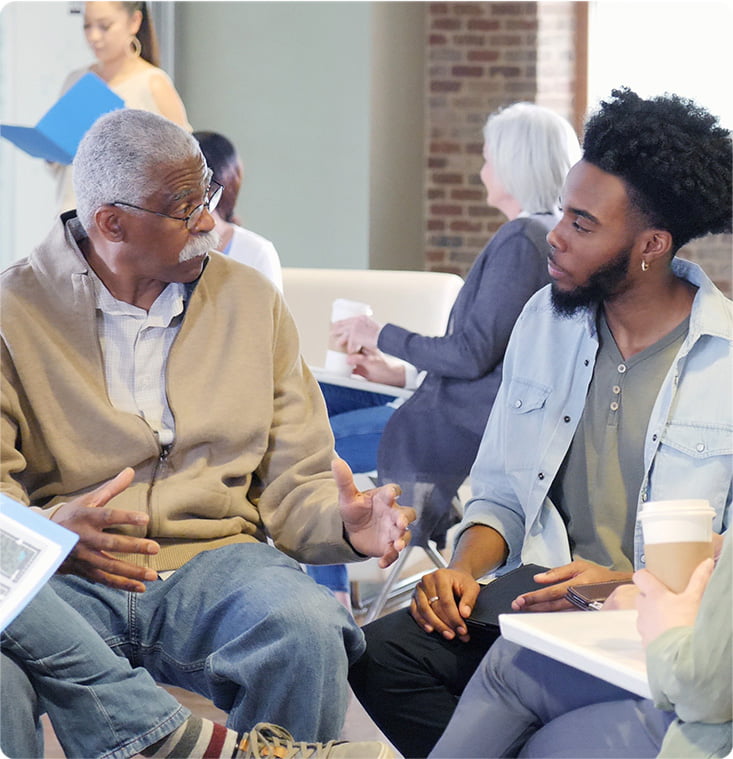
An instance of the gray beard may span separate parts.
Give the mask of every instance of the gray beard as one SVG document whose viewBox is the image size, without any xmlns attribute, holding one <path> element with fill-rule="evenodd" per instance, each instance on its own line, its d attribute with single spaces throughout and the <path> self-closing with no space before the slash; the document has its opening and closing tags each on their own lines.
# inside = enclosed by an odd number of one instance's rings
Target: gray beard
<svg viewBox="0 0 733 759">
<path fill-rule="evenodd" d="M 181 251 L 179 255 L 179 264 L 205 254 L 212 249 L 216 249 L 219 243 L 219 235 L 212 230 L 211 231 L 197 235 L 188 242 Z"/>
</svg>

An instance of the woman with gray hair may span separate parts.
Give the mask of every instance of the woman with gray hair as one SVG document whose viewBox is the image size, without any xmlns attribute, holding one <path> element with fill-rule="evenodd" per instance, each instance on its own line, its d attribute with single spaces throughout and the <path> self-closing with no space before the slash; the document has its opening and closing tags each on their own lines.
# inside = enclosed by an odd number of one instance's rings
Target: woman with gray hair
<svg viewBox="0 0 733 759">
<path fill-rule="evenodd" d="M 486 123 L 481 180 L 486 188 L 488 204 L 500 210 L 508 219 L 476 259 L 455 302 L 444 337 L 428 337 L 362 316 L 334 324 L 334 331 L 349 352 L 349 360 L 357 373 L 384 383 L 405 384 L 406 369 L 383 355 L 395 356 L 427 373 L 415 393 L 391 415 L 378 444 L 377 467 L 380 482 L 392 477 L 403 489 L 402 502 L 415 508 L 419 517 L 412 527 L 412 545 L 424 545 L 431 538 L 441 547 L 447 530 L 458 517 L 451 502 L 470 471 L 501 381 L 504 356 L 515 321 L 531 296 L 548 282 L 546 236 L 559 220 L 559 197 L 566 173 L 580 157 L 579 142 L 569 122 L 546 108 L 529 103 L 518 103 L 491 115 Z M 460 656 L 453 660 L 446 641 L 429 636 L 403 608 L 364 626 L 368 652 L 351 668 L 349 680 L 355 693 L 375 722 L 404 756 L 426 756 L 444 729 L 463 685 L 489 645 L 477 636 L 476 641 L 462 646 Z M 398 641 L 426 665 L 413 667 L 411 658 L 394 659 L 388 641 Z M 400 685 L 393 690 L 376 681 L 385 667 Z M 409 698 L 392 696 L 406 681 L 410 683 Z M 348 461 L 344 452 L 337 433 L 336 449 Z M 338 430 L 339 418 L 331 418 L 332 426 Z M 439 654 L 425 652 L 432 646 Z"/>
<path fill-rule="evenodd" d="M 356 471 L 378 470 L 379 481 L 398 481 L 403 489 L 403 500 L 418 509 L 418 519 L 412 530 L 412 545 L 423 545 L 431 537 L 443 548 L 447 528 L 458 518 L 451 505 L 457 491 L 469 473 L 501 380 L 503 358 L 514 322 L 530 296 L 549 281 L 545 257 L 550 249 L 544 237 L 558 220 L 559 194 L 567 171 L 580 157 L 579 141 L 570 123 L 549 109 L 532 103 L 516 103 L 489 116 L 484 128 L 484 163 L 479 174 L 487 192 L 487 204 L 500 210 L 508 219 L 477 257 L 454 304 L 445 336 L 429 338 L 393 324 L 381 324 L 365 315 L 333 323 L 332 334 L 348 352 L 355 373 L 375 382 L 403 387 L 420 387 L 399 409 L 385 404 L 385 396 L 322 384 L 339 453 Z"/>
</svg>

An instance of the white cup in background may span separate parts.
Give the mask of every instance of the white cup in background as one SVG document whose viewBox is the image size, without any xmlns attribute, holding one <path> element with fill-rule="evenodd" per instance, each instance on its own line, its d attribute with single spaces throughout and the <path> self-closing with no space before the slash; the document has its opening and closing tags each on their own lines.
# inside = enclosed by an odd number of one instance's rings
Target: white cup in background
<svg viewBox="0 0 733 759">
<path fill-rule="evenodd" d="M 372 316 L 373 312 L 369 304 L 349 299 L 335 299 L 332 305 L 331 322 L 339 321 L 348 318 L 361 315 Z M 352 373 L 352 367 L 346 362 L 347 353 L 340 347 L 331 341 L 329 336 L 329 342 L 325 362 L 325 368 L 332 373 L 349 377 Z"/>
<path fill-rule="evenodd" d="M 679 499 L 643 503 L 639 518 L 643 531 L 646 568 L 671 590 L 678 593 L 685 589 L 694 570 L 704 559 L 713 556 L 712 537 L 712 522 L 715 512 L 705 499 Z"/>
</svg>

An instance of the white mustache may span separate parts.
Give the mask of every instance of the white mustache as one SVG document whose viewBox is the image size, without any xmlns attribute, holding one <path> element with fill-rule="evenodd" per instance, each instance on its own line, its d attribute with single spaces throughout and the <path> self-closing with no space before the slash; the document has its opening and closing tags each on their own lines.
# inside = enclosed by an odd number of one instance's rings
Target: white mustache
<svg viewBox="0 0 733 759">
<path fill-rule="evenodd" d="M 220 238 L 217 233 L 212 230 L 211 231 L 197 235 L 190 240 L 181 251 L 179 255 L 179 262 L 184 262 L 203 255 L 210 250 L 218 247 Z"/>
</svg>

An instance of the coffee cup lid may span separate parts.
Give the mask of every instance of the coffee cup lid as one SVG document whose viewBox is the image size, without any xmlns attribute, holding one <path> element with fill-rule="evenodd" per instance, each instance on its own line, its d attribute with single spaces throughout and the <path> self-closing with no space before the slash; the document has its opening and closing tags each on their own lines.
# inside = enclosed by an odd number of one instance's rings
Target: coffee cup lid
<svg viewBox="0 0 733 759">
<path fill-rule="evenodd" d="M 639 517 L 667 514 L 698 513 L 703 512 L 716 513 L 707 500 L 703 499 L 679 499 L 675 500 L 649 501 L 643 504 Z"/>
</svg>

